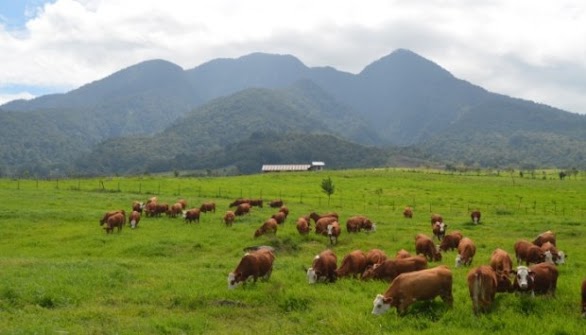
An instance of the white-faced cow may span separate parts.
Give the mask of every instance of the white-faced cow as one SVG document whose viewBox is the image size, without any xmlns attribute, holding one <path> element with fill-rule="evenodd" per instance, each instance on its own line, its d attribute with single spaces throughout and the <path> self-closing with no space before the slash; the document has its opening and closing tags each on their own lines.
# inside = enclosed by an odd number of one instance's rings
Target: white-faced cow
<svg viewBox="0 0 586 335">
<path fill-rule="evenodd" d="M 140 212 L 133 210 L 131 214 L 129 215 L 128 222 L 130 225 L 132 229 L 138 228 L 137 227 L 141 219 L 141 215 Z"/>
<path fill-rule="evenodd" d="M 444 238 L 446 234 L 447 224 L 443 222 L 436 222 L 432 227 L 432 232 L 435 237 L 437 237 L 438 241 L 440 241 Z"/>
<path fill-rule="evenodd" d="M 308 282 L 311 284 L 322 281 L 331 282 L 335 282 L 337 278 L 336 270 L 337 268 L 337 257 L 334 252 L 328 249 L 328 250 L 323 251 L 318 255 L 316 255 L 310 268 L 306 270 Z"/>
<path fill-rule="evenodd" d="M 516 276 L 513 285 L 514 290 L 520 292 L 525 292 L 529 293 L 533 296 L 536 294 L 547 294 L 554 297 L 557 286 L 558 271 L 554 264 L 544 262 L 544 263 L 535 264 L 529 267 L 523 266 L 518 266 L 514 272 Z"/>
<path fill-rule="evenodd" d="M 241 283 L 244 283 L 251 278 L 255 283 L 258 278 L 268 280 L 272 272 L 273 264 L 275 257 L 273 253 L 270 249 L 262 248 L 259 250 L 247 253 L 244 255 L 235 270 L 228 275 L 228 288 L 232 289 Z"/>
<path fill-rule="evenodd" d="M 475 210 L 471 212 L 470 216 L 473 223 L 476 224 L 480 223 L 481 216 L 481 212 L 479 210 Z"/>
</svg>

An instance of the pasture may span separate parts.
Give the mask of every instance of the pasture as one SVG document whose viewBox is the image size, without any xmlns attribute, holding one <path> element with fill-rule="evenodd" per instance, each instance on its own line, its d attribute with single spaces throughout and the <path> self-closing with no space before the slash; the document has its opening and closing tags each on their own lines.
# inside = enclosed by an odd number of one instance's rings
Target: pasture
<svg viewBox="0 0 586 335">
<path fill-rule="evenodd" d="M 447 174 L 434 171 L 385 169 L 271 174 L 215 178 L 136 177 L 132 178 L 49 180 L 0 180 L 0 334 L 383 334 L 586 334 L 586 321 L 580 318 L 580 284 L 586 276 L 585 242 L 586 238 L 586 179 L 579 175 L 560 181 L 555 174 L 522 178 L 513 173 L 489 174 Z M 487 263 L 493 250 L 499 246 L 514 256 L 513 245 L 517 239 L 532 239 L 542 231 L 553 230 L 557 235 L 558 247 L 568 255 L 567 263 L 561 266 L 556 297 L 498 294 L 492 312 L 477 316 L 473 314 L 465 277 L 470 268 L 454 268 L 455 251 L 444 253 L 443 260 L 429 265 L 445 264 L 453 270 L 454 308 L 446 308 L 439 298 L 430 303 L 420 302 L 410 307 L 406 316 L 398 317 L 394 308 L 379 317 L 371 314 L 373 298 L 387 289 L 389 283 L 343 278 L 332 284 L 309 285 L 303 268 L 310 266 L 314 256 L 329 246 L 327 237 L 314 235 L 300 236 L 294 227 L 295 219 L 311 212 L 337 211 L 343 228 L 338 244 L 332 247 L 340 262 L 351 250 L 381 248 L 391 257 L 402 247 L 414 253 L 414 235 L 420 233 L 431 235 L 429 218 L 432 213 L 442 213 L 448 232 L 458 230 L 475 241 L 478 249 L 471 267 Z M 181 198 L 186 199 L 189 207 L 198 207 L 203 201 L 215 201 L 217 212 L 202 214 L 199 224 L 185 224 L 182 218 L 142 218 L 137 229 L 125 226 L 120 233 L 106 234 L 97 222 L 106 211 L 118 209 L 129 211 L 133 200 L 145 200 L 153 195 L 170 204 Z M 250 283 L 232 290 L 227 289 L 227 275 L 235 268 L 243 254 L 243 247 L 268 244 L 277 250 L 272 277 L 266 282 Z M 291 214 L 275 236 L 253 237 L 254 231 L 277 210 L 268 206 L 268 200 L 282 198 Z M 250 215 L 237 218 L 233 227 L 227 227 L 220 221 L 230 202 L 240 197 L 265 199 L 264 209 L 253 208 Z M 365 214 L 377 224 L 377 232 L 347 234 L 345 220 L 355 214 Z M 336 188 L 330 200 L 321 190 L 321 180 L 330 176 Z M 482 211 L 481 224 L 472 225 L 468 212 L 476 208 Z M 407 204 L 415 209 L 413 219 L 403 218 L 402 211 Z"/>
</svg>

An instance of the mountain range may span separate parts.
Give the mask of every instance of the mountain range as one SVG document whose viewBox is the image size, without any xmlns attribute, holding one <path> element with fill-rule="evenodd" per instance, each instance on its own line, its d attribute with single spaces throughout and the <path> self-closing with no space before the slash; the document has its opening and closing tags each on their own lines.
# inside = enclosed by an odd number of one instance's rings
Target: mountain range
<svg viewBox="0 0 586 335">
<path fill-rule="evenodd" d="M 307 67 L 294 56 L 254 53 L 235 59 L 215 59 L 187 71 L 166 60 L 149 60 L 129 67 L 66 93 L 42 96 L 31 100 L 16 100 L 0 106 L 0 176 L 25 176 L 54 177 L 84 175 L 134 174 L 183 170 L 228 171 L 232 173 L 256 173 L 262 164 L 306 163 L 312 160 L 324 160 L 329 168 L 374 167 L 405 165 L 445 166 L 473 168 L 529 168 L 586 169 L 586 117 L 552 107 L 491 92 L 456 77 L 440 66 L 408 50 L 399 49 L 366 66 L 359 74 L 346 73 L 330 67 Z"/>
</svg>

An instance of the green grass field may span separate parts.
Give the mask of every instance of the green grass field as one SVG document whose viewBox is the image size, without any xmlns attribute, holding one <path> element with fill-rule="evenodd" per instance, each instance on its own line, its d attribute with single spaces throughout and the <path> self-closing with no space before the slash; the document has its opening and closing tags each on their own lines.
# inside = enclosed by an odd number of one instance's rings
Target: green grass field
<svg viewBox="0 0 586 335">
<path fill-rule="evenodd" d="M 444 174 L 434 170 L 377 170 L 327 171 L 316 173 L 288 173 L 216 178 L 183 178 L 159 177 L 53 180 L 0 180 L 0 334 L 517 334 L 586 334 L 586 321 L 580 318 L 580 284 L 586 276 L 585 244 L 586 240 L 586 178 L 580 175 L 561 181 L 553 173 L 521 178 L 515 173 Z M 455 251 L 444 254 L 442 263 L 452 268 L 454 278 L 454 306 L 449 310 L 438 298 L 430 303 L 415 303 L 405 317 L 398 317 L 394 309 L 381 316 L 371 315 L 373 297 L 387 289 L 388 283 L 343 278 L 332 284 L 308 285 L 303 267 L 309 267 L 314 256 L 328 246 L 327 237 L 313 235 L 300 236 L 294 228 L 295 218 L 313 212 L 337 211 L 344 230 L 335 249 L 339 265 L 343 256 L 353 250 L 383 249 L 391 257 L 402 247 L 414 253 L 414 236 L 418 233 L 431 234 L 429 219 L 431 213 L 441 213 L 449 231 L 458 230 L 475 241 L 478 249 L 472 266 L 487 264 L 493 250 L 499 246 L 511 253 L 516 239 L 531 239 L 548 229 L 556 231 L 559 248 L 568 254 L 567 264 L 561 266 L 556 298 L 539 296 L 534 299 L 513 294 L 499 294 L 492 312 L 478 316 L 473 314 L 465 278 L 469 268 L 454 268 Z M 217 203 L 218 212 L 203 215 L 200 224 L 185 224 L 181 218 L 142 218 L 138 229 L 132 230 L 127 226 L 119 233 L 107 235 L 98 223 L 104 212 L 121 208 L 129 211 L 132 200 L 144 200 L 155 195 L 163 202 L 173 203 L 180 198 L 186 199 L 191 208 L 209 200 Z M 255 209 L 229 229 L 220 221 L 230 202 L 239 197 L 262 198 L 266 201 L 282 198 L 292 212 L 275 237 L 253 238 L 253 233 L 276 209 Z M 246 246 L 269 244 L 277 249 L 271 280 L 227 290 L 227 276 L 237 265 Z M 365 214 L 378 224 L 375 233 L 347 234 L 344 220 L 355 214 Z M 322 179 L 331 177 L 336 190 L 329 200 L 320 187 Z M 477 207 L 483 212 L 482 224 L 471 224 L 468 212 Z M 415 209 L 414 219 L 404 219 L 400 213 L 407 204 Z"/>
</svg>

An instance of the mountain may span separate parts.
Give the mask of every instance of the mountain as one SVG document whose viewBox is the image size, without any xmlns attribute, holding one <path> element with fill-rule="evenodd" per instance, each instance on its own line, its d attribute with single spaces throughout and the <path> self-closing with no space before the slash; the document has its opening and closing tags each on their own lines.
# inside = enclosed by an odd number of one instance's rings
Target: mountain
<svg viewBox="0 0 586 335">
<path fill-rule="evenodd" d="M 140 173 L 189 165 L 181 157 L 206 157 L 207 165 L 221 168 L 219 161 L 232 166 L 251 166 L 228 158 L 240 156 L 230 152 L 230 148 L 246 148 L 247 157 L 265 157 L 249 144 L 252 134 L 277 134 L 274 143 L 304 135 L 321 142 L 317 147 L 326 148 L 332 137 L 344 147 L 360 146 L 363 152 L 379 157 L 361 157 L 361 161 L 388 165 L 399 151 L 403 162 L 439 165 L 446 164 L 479 167 L 537 167 L 586 168 L 586 117 L 551 107 L 494 93 L 455 77 L 444 68 L 408 50 L 399 49 L 369 64 L 358 74 L 345 73 L 330 67 L 307 67 L 295 56 L 255 53 L 234 59 L 217 59 L 187 70 L 164 60 L 144 61 L 67 93 L 43 96 L 29 101 L 19 100 L 0 106 L 0 122 L 11 129 L 0 133 L 0 175 L 23 175 L 58 176 L 78 174 Z M 277 156 L 281 159 L 309 156 L 296 149 L 294 154 Z M 353 166 L 352 159 L 347 159 L 339 166 Z M 258 150 L 269 150 L 265 142 Z M 306 154 L 316 148 L 306 147 Z"/>
</svg>

